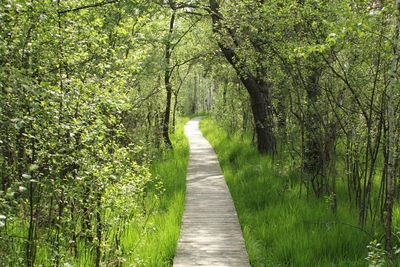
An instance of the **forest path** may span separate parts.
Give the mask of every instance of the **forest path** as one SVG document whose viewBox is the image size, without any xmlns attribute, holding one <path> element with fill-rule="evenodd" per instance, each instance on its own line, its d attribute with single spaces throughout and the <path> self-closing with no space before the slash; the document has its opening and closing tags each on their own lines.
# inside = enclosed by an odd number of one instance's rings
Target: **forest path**
<svg viewBox="0 0 400 267">
<path fill-rule="evenodd" d="M 190 157 L 187 176 L 187 182 L 186 201 L 180 237 L 174 261 L 174 267 L 201 266 L 211 266 L 215 267 L 220 266 L 250 266 L 235 208 L 228 188 L 221 171 L 218 159 L 213 149 L 207 140 L 203 136 L 199 128 L 199 123 L 202 118 L 194 118 L 185 125 L 185 133 L 189 141 L 190 149 Z"/>
</svg>

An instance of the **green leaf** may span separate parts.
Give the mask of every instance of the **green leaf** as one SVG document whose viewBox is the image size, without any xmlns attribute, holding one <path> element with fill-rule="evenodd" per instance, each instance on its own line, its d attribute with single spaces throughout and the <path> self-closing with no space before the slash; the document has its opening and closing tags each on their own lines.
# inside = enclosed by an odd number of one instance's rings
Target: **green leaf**
<svg viewBox="0 0 400 267">
<path fill-rule="evenodd" d="M 33 172 L 34 171 L 38 169 L 40 167 L 36 164 L 31 164 L 29 167 L 29 171 Z"/>
<path fill-rule="evenodd" d="M 18 189 L 19 193 L 20 191 L 21 193 L 26 191 L 27 189 L 27 188 L 23 186 L 19 186 Z"/>
</svg>

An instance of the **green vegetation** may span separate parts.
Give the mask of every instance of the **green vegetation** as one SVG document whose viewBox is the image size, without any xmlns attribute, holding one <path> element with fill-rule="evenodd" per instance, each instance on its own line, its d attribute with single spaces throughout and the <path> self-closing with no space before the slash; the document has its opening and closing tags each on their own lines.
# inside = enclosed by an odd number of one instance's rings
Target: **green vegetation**
<svg viewBox="0 0 400 267">
<path fill-rule="evenodd" d="M 134 192 L 141 189 L 137 183 L 133 184 L 134 179 L 121 187 L 111 188 L 103 195 L 103 203 L 110 203 L 104 210 L 104 237 L 102 244 L 104 253 L 101 260 L 111 265 L 134 266 L 169 266 L 172 262 L 179 234 L 185 196 L 185 182 L 189 151 L 188 144 L 182 128 L 188 119 L 178 119 L 176 131 L 171 137 L 175 149 L 171 151 L 166 151 L 152 162 L 147 173 L 139 178 L 144 180 L 143 192 Z M 62 251 L 64 263 L 74 266 L 91 266 L 95 264 L 96 258 L 95 247 L 89 248 L 85 238 L 77 237 L 77 251 L 83 252 L 75 255 L 73 251 Z M 52 260 L 52 255 L 51 247 L 44 245 L 45 240 L 40 240 L 35 264 L 47 266 Z M 19 230 L 24 226 L 16 224 L 7 227 L 9 237 L 24 236 Z M 0 266 L 17 265 L 12 257 L 4 257 L 0 263 Z M 24 249 L 17 241 L 9 245 L 20 252 Z M 83 230 L 80 226 L 76 225 L 78 233 Z"/>
<path fill-rule="evenodd" d="M 272 160 L 270 156 L 259 154 L 248 137 L 243 138 L 238 134 L 231 135 L 212 120 L 208 118 L 201 122 L 201 129 L 216 151 L 238 213 L 251 263 L 255 266 L 366 266 L 367 246 L 372 239 L 381 237 L 369 229 L 362 229 L 357 226 L 357 218 L 353 215 L 358 211 L 346 199 L 345 189 L 338 189 L 339 199 L 341 199 L 340 207 L 336 214 L 332 213 L 329 199 L 322 200 L 305 194 L 301 194 L 300 182 L 300 172 L 293 168 L 292 162 L 286 158 L 276 158 Z"/>
<path fill-rule="evenodd" d="M 131 0 L 0 0 L 0 266 L 78 266 L 169 265 L 173 256 L 183 204 L 184 176 L 188 155 L 180 118 L 198 114 L 209 114 L 220 127 L 211 132 L 210 125 L 202 124 L 219 154 L 238 208 L 252 262 L 256 265 L 356 265 L 399 266 L 400 196 L 400 0 Z"/>
<path fill-rule="evenodd" d="M 182 216 L 184 207 L 186 183 L 186 176 L 189 153 L 189 149 L 188 144 L 183 132 L 183 126 L 189 119 L 179 119 L 176 132 L 171 137 L 172 144 L 174 145 L 174 150 L 166 152 L 162 157 L 152 164 L 150 171 L 154 176 L 159 177 L 163 187 L 163 192 L 160 198 L 157 194 L 149 194 L 147 203 L 155 212 L 150 218 L 147 224 L 147 230 L 143 232 L 143 228 L 139 228 L 139 231 L 134 231 L 138 235 L 131 237 L 127 234 L 126 238 L 127 246 L 133 242 L 142 242 L 134 255 L 141 260 L 139 265 L 144 266 L 171 266 L 179 236 Z M 132 228 L 137 229 L 136 224 Z M 132 232 L 128 230 L 127 233 L 131 234 Z"/>
</svg>

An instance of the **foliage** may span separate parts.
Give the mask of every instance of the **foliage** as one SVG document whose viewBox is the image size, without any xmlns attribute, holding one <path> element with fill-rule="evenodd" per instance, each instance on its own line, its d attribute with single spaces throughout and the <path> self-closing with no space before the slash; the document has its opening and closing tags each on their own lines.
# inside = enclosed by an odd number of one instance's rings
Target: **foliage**
<svg viewBox="0 0 400 267">
<path fill-rule="evenodd" d="M 370 243 L 367 247 L 369 251 L 366 260 L 368 261 L 369 265 L 370 266 L 374 266 L 378 267 L 380 266 L 384 266 L 385 262 L 386 262 L 385 259 L 386 254 L 382 246 L 377 240 L 374 240 L 370 242 Z"/>
<path fill-rule="evenodd" d="M 236 73 L 218 70 L 218 74 L 226 73 L 223 80 L 214 75 L 215 88 L 219 88 L 215 95 L 212 117 L 232 135 L 237 131 L 246 139 L 250 134 L 250 140 L 255 143 L 265 136 L 259 134 L 258 125 L 271 130 L 270 139 L 277 137 L 278 154 L 273 157 L 290 160 L 290 169 L 299 172 L 300 194 L 312 194 L 328 203 L 334 214 L 340 207 L 353 209 L 360 228 L 365 229 L 372 226 L 375 230 L 385 236 L 385 248 L 390 264 L 395 264 L 393 224 L 398 225 L 398 217 L 394 216 L 398 202 L 399 191 L 397 187 L 400 171 L 398 162 L 399 148 L 399 109 L 398 70 L 398 45 L 399 19 L 398 2 L 370 1 L 258 1 L 247 0 L 237 3 L 233 1 L 210 1 L 218 13 L 218 18 L 214 20 L 222 25 L 213 29 L 217 34 L 216 39 Z M 246 90 L 237 90 L 229 81 L 234 81 L 239 77 Z M 257 117 L 260 109 L 269 111 L 272 105 L 272 112 L 266 115 L 265 123 Z M 254 96 L 257 86 L 262 88 L 263 96 Z M 259 98 L 266 98 L 262 108 L 254 108 L 262 102 Z M 253 123 L 248 123 L 249 112 Z M 347 194 L 339 193 L 344 187 Z"/>
<path fill-rule="evenodd" d="M 147 79 L 150 70 L 162 72 L 148 34 L 157 25 L 147 26 L 152 15 L 161 13 L 156 4 L 149 4 L 145 1 L 109 1 L 93 6 L 91 1 L 25 1 L 11 0 L 1 2 L 0 7 L 0 82 L 0 151 L 1 177 L 0 200 L 0 256 L 2 264 L 7 266 L 22 265 L 60 266 L 65 264 L 118 266 L 132 256 L 134 246 L 125 246 L 126 231 L 134 225 L 142 225 L 140 232 L 149 230 L 145 223 L 158 212 L 146 209 L 150 198 L 157 206 L 164 187 L 160 182 L 164 179 L 151 174 L 151 161 L 162 152 L 159 135 L 160 123 L 158 112 L 162 107 L 161 96 L 157 79 Z M 178 201 L 171 216 L 178 221 L 183 203 Z M 174 249 L 176 236 L 169 241 L 169 259 Z M 184 177 L 183 158 L 180 178 Z M 183 146 L 179 151 L 184 152 L 187 148 Z"/>
<path fill-rule="evenodd" d="M 80 266 L 157 265 L 171 264 L 183 202 L 183 180 L 187 148 L 177 119 L 178 115 L 208 112 L 229 135 L 234 136 L 232 147 L 220 139 L 223 166 L 239 172 L 237 176 L 227 173 L 232 191 L 243 190 L 250 207 L 238 207 L 252 260 L 256 264 L 290 264 L 289 259 L 301 265 L 307 261 L 322 264 L 358 262 L 366 257 L 367 240 L 355 234 L 360 230 L 373 233 L 369 240 L 383 234 L 382 247 L 371 243 L 371 262 L 385 258 L 388 264 L 396 264 L 398 243 L 394 231 L 399 225 L 400 126 L 398 67 L 399 55 L 400 1 L 257 0 L 227 1 L 210 0 L 177 1 L 112 0 L 106 1 L 76 0 L 5 0 L 0 3 L 0 255 L 5 265 Z M 303 211 L 315 220 L 330 221 L 327 246 L 331 251 L 321 249 L 322 239 L 310 237 L 308 230 L 319 232 L 324 227 L 310 227 L 296 211 Z M 299 246 L 293 247 L 282 241 L 269 226 L 285 231 L 297 225 L 301 226 Z M 262 210 L 262 205 L 272 205 L 278 199 L 288 201 L 295 209 L 292 215 L 279 213 L 286 205 L 277 205 L 270 212 Z M 340 250 L 334 240 L 344 228 L 349 238 L 342 244 L 352 255 Z M 174 151 L 169 150 L 164 139 L 177 130 Z M 259 224 L 267 215 L 274 217 L 279 225 Z M 273 159 L 259 155 L 249 147 L 254 143 L 260 152 L 274 154 Z M 324 256 L 319 258 L 304 250 L 307 244 Z M 336 215 L 354 228 L 340 227 Z M 274 244 L 273 257 L 268 254 L 268 244 Z M 255 235 L 246 225 L 256 226 Z M 263 241 L 251 241 L 259 234 Z M 179 181 L 172 180 L 172 175 L 180 177 Z"/>
</svg>

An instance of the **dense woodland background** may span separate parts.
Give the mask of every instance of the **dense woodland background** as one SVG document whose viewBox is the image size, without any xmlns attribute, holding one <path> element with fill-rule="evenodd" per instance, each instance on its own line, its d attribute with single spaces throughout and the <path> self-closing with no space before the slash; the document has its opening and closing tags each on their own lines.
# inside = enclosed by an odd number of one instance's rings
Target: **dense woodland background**
<svg viewBox="0 0 400 267">
<path fill-rule="evenodd" d="M 211 114 L 202 127 L 219 155 L 242 225 L 251 263 L 256 266 L 372 266 L 397 266 L 400 252 L 400 164 L 399 155 L 400 115 L 399 55 L 400 1 L 368 0 L 240 0 L 147 1 L 137 0 L 2 0 L 0 7 L 0 266 L 162 266 L 171 264 L 178 236 L 184 198 L 184 184 L 188 150 L 181 128 L 188 115 L 203 112 Z M 279 239 L 286 239 L 295 244 L 279 243 Z"/>
</svg>

